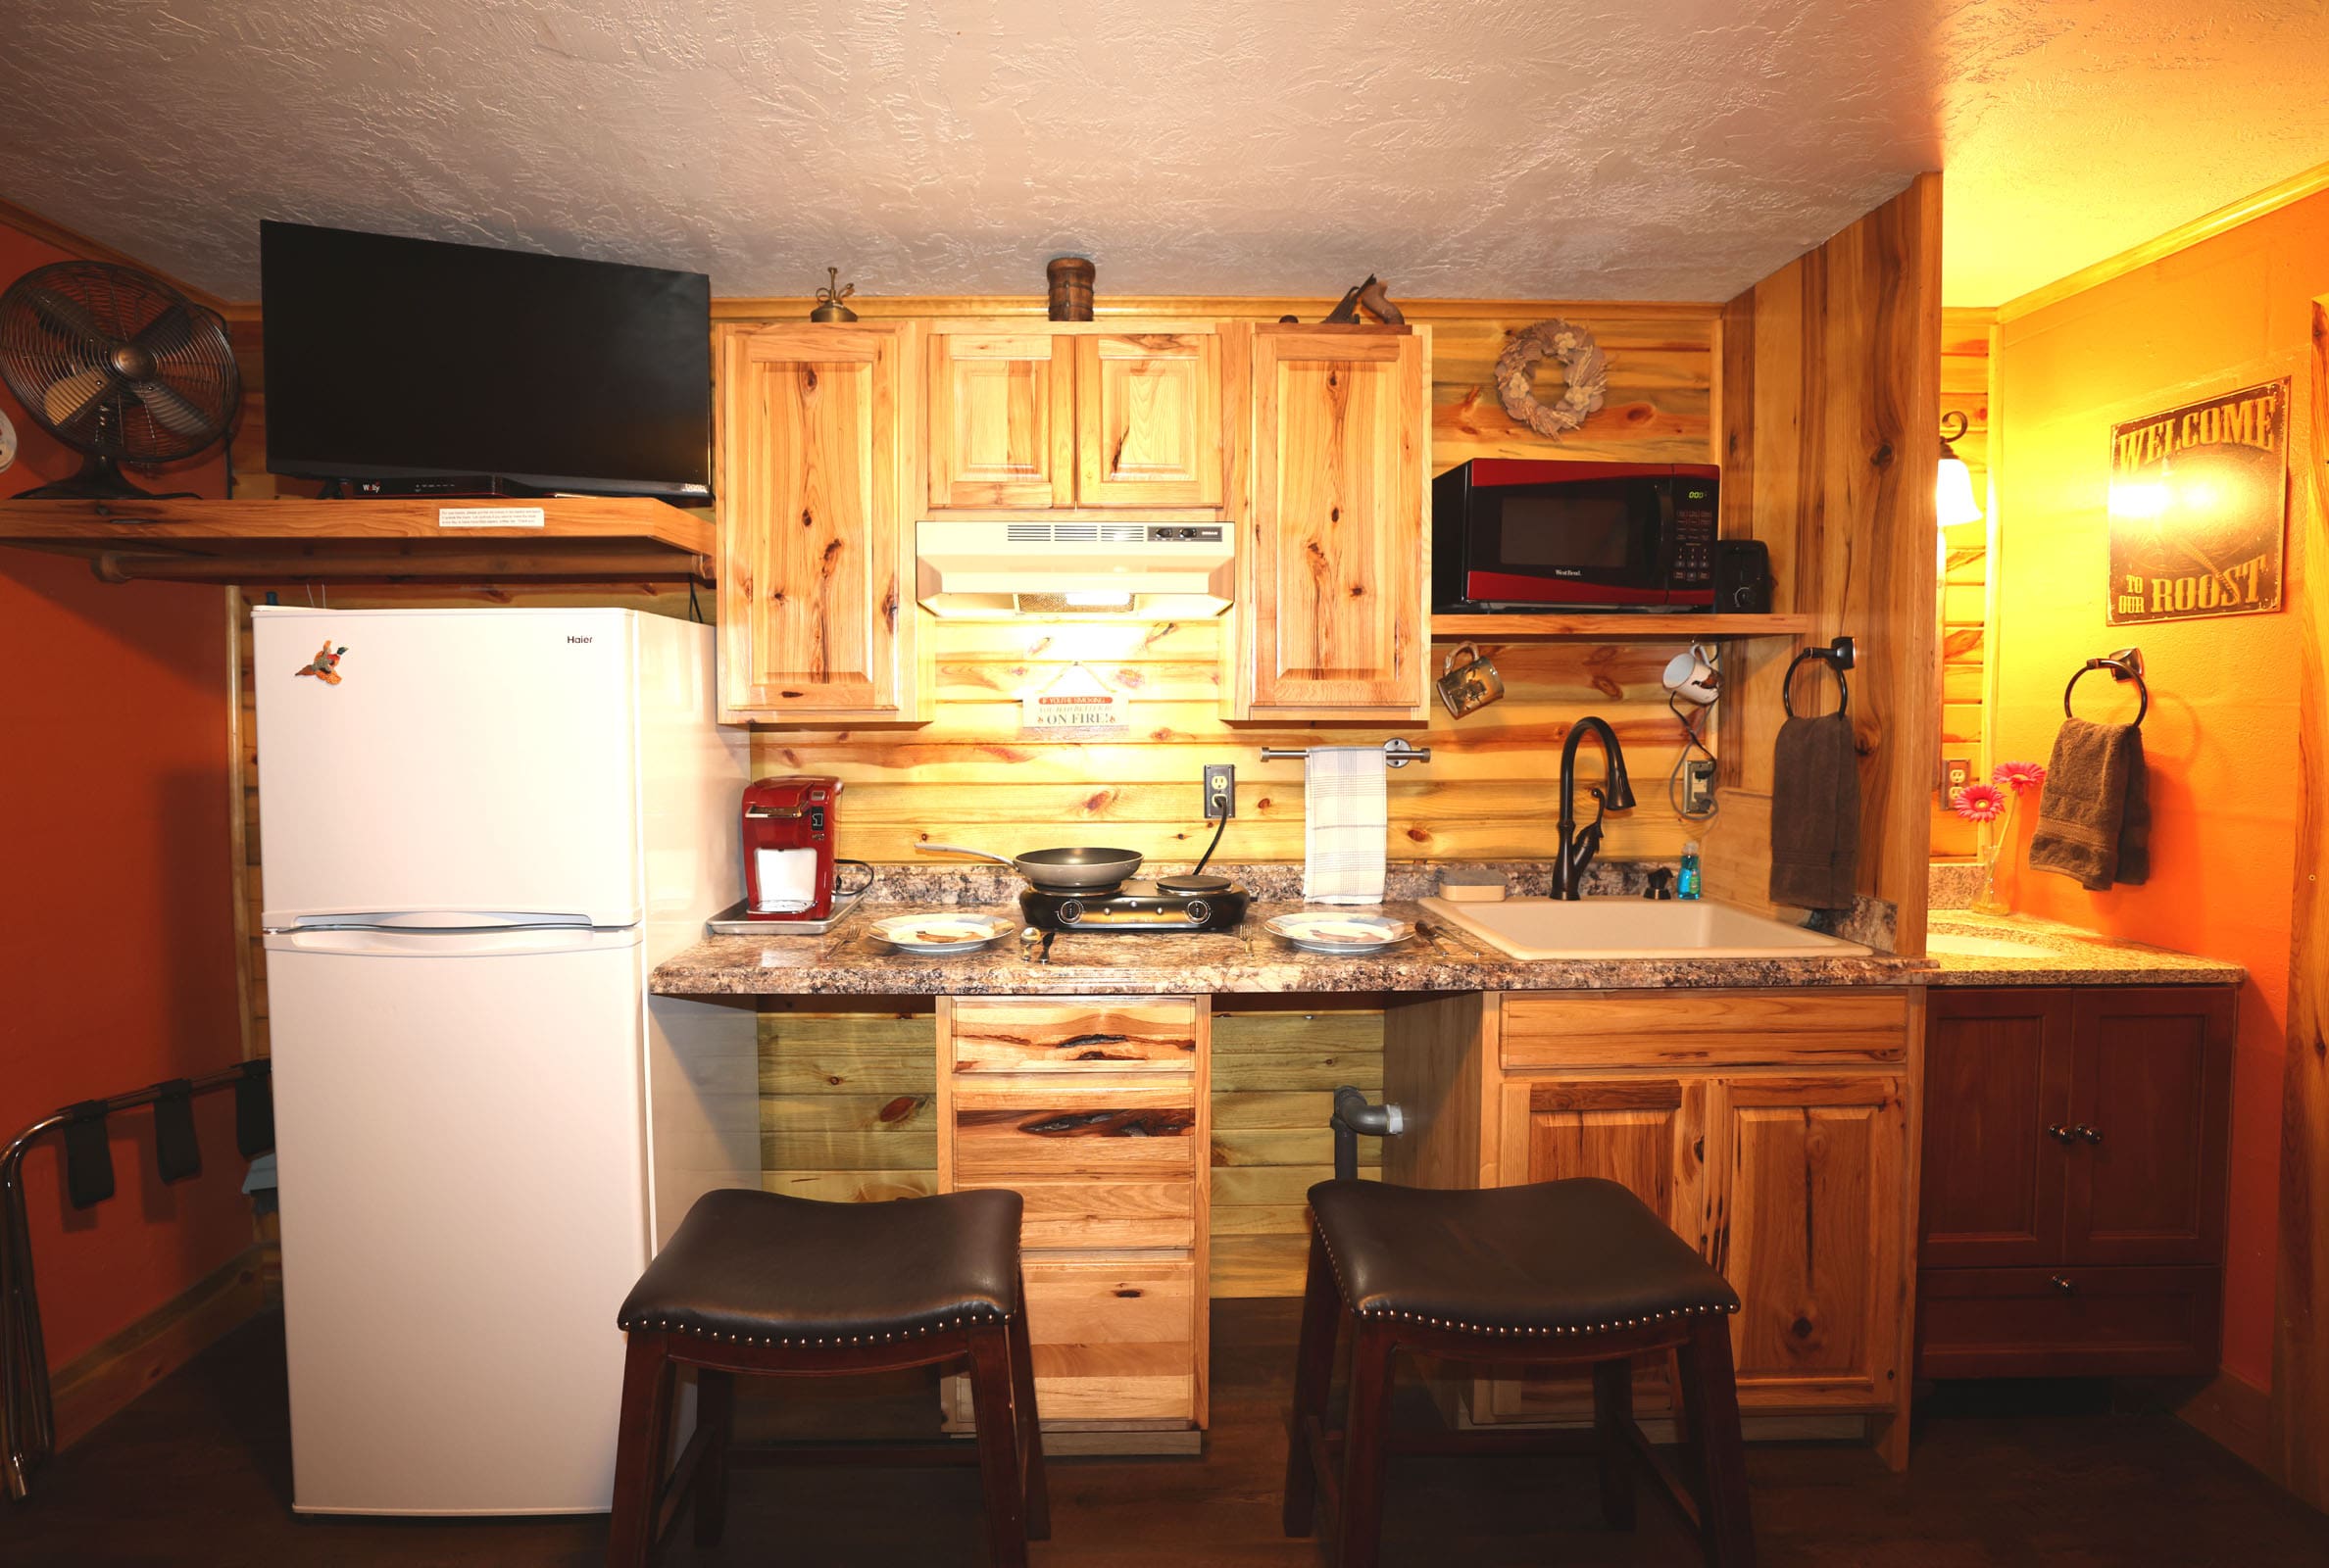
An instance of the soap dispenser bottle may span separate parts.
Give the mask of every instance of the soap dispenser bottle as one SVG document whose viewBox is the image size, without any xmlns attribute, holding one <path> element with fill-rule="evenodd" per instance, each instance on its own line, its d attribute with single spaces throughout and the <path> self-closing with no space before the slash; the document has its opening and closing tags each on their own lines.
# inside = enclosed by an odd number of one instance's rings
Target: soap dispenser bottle
<svg viewBox="0 0 2329 1568">
<path fill-rule="evenodd" d="M 1683 849 L 1676 888 L 1676 897 L 1685 900 L 1699 900 L 1702 895 L 1702 882 L 1699 844 L 1696 840 L 1686 843 Z"/>
</svg>

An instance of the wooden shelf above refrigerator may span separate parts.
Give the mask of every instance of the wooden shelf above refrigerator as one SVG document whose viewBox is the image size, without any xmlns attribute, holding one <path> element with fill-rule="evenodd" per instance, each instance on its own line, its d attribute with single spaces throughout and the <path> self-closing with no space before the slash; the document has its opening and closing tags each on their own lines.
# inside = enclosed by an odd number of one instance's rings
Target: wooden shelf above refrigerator
<svg viewBox="0 0 2329 1568">
<path fill-rule="evenodd" d="M 1433 614 L 1430 633 L 1435 642 L 1554 640 L 1635 641 L 1692 641 L 1762 637 L 1798 637 L 1812 631 L 1812 616 L 1801 613 L 1723 614 L 1680 612 Z"/>
<path fill-rule="evenodd" d="M 540 500 L 467 499 L 0 501 L 0 545 L 84 557 L 103 581 L 145 579 L 198 582 L 532 582 L 710 583 L 715 579 L 716 534 L 713 514 L 644 498 L 548 498 Z M 512 513 L 514 525 L 478 525 L 473 518 L 496 512 Z"/>
</svg>

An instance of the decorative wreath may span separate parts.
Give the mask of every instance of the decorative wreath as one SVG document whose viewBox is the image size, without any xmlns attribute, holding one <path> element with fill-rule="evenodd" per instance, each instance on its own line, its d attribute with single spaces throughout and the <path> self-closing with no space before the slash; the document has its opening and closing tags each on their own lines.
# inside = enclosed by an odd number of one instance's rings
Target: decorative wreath
<svg viewBox="0 0 2329 1568">
<path fill-rule="evenodd" d="M 1507 416 L 1551 439 L 1576 429 L 1604 404 L 1608 378 L 1607 358 L 1590 332 L 1561 318 L 1546 319 L 1521 330 L 1500 356 L 1495 368 L 1495 382 Z M 1559 402 L 1549 407 L 1539 402 L 1531 387 L 1531 370 L 1548 357 L 1561 366 L 1567 382 Z"/>
</svg>

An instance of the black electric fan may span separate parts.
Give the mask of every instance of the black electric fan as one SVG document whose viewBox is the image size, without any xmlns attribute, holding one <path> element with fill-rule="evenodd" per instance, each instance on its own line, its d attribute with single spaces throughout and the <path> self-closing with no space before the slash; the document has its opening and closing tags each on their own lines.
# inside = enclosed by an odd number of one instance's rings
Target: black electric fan
<svg viewBox="0 0 2329 1568">
<path fill-rule="evenodd" d="M 223 318 L 150 275 L 109 263 L 66 262 L 34 269 L 0 294 L 0 378 L 38 425 L 87 458 L 74 478 L 21 493 L 20 499 L 154 498 L 124 478 L 122 463 L 153 466 L 201 453 L 225 435 L 240 399 L 240 378 Z"/>
</svg>

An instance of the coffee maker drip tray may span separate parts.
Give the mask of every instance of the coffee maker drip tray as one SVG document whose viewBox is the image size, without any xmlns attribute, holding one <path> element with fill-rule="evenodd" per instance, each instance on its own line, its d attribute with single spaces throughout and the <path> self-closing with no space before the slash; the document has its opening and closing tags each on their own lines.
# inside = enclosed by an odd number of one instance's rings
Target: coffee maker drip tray
<svg viewBox="0 0 2329 1568">
<path fill-rule="evenodd" d="M 1151 881 L 1132 881 L 1109 890 L 1054 890 L 1031 886 L 1019 894 L 1020 911 L 1029 925 L 1043 931 L 1115 932 L 1141 934 L 1233 931 L 1244 920 L 1251 900 L 1247 892 L 1233 886 L 1197 894 L 1169 892 Z"/>
<path fill-rule="evenodd" d="M 706 921 L 707 934 L 714 936 L 786 937 L 821 935 L 831 932 L 866 898 L 871 887 L 870 877 L 865 885 L 853 890 L 836 890 L 829 915 L 812 920 L 773 911 L 752 912 L 747 901 L 739 901 Z"/>
</svg>

